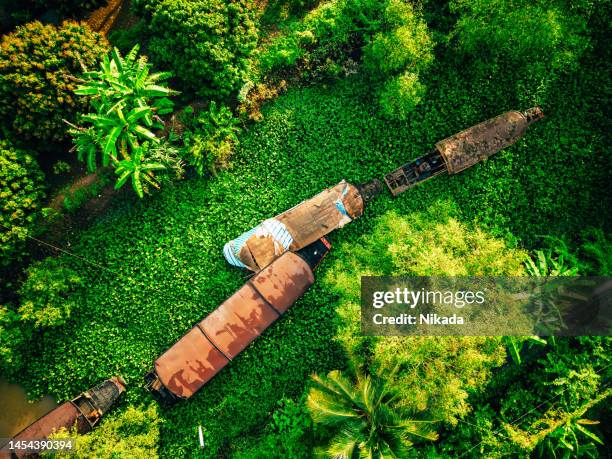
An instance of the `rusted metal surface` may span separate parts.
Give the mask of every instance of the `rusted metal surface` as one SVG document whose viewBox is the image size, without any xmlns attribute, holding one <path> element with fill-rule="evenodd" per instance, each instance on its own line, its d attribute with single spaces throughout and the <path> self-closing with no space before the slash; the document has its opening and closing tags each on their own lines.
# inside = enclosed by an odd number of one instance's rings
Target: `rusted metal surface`
<svg viewBox="0 0 612 459">
<path fill-rule="evenodd" d="M 207 317 L 199 323 L 199 326 L 220 351 L 230 359 L 234 358 L 277 319 L 279 315 L 259 294 L 251 284 L 247 283 Z"/>
<path fill-rule="evenodd" d="M 310 199 L 303 202 L 275 217 L 267 220 L 235 239 L 227 243 L 224 248 L 224 255 L 229 263 L 236 266 L 244 267 L 256 272 L 287 251 L 297 251 L 311 244 L 336 229 L 340 228 L 363 213 L 364 205 L 364 200 L 358 188 L 351 184 L 342 181 L 335 186 L 327 189 Z M 376 187 L 369 187 L 369 191 L 374 192 Z"/>
<path fill-rule="evenodd" d="M 363 214 L 364 204 L 361 195 L 355 186 L 343 180 L 338 184 L 323 191 L 309 200 L 303 202 L 279 215 L 276 219 L 285 225 L 293 237 L 293 241 L 290 250 L 298 250 L 325 236 L 334 230 L 342 227 Z"/>
<path fill-rule="evenodd" d="M 299 298 L 314 281 L 314 276 L 312 271 L 306 262 L 299 256 L 291 252 L 287 252 L 273 263 L 256 274 L 250 281 L 267 303 L 268 303 L 277 311 L 282 314 Z"/>
<path fill-rule="evenodd" d="M 543 113 L 539 107 L 535 107 L 524 112 L 510 111 L 481 123 L 436 143 L 436 147 L 446 164 L 448 172 L 452 174 L 457 173 L 479 162 L 497 152 L 513 144 L 523 136 L 528 126 L 543 117 Z"/>
<path fill-rule="evenodd" d="M 308 263 L 300 256 L 291 252 L 286 252 L 262 270 L 208 316 L 200 322 L 155 361 L 154 371 L 147 376 L 149 390 L 162 397 L 169 400 L 189 398 L 195 393 L 266 329 L 300 297 L 314 282 L 314 276 Z M 324 254 L 318 256 L 317 263 Z"/>
<path fill-rule="evenodd" d="M 75 427 L 77 432 L 81 434 L 89 432 L 99 421 L 102 417 L 125 390 L 125 385 L 122 379 L 114 377 L 83 393 L 71 401 L 66 402 L 51 411 L 24 429 L 13 438 L 17 441 L 36 440 L 46 439 L 54 432 L 62 428 L 69 430 Z M 24 451 L 12 453 L 12 457 L 38 457 Z"/>
<path fill-rule="evenodd" d="M 229 361 L 206 337 L 198 326 L 193 328 L 159 358 L 155 361 L 155 371 L 161 382 L 171 393 L 180 398 L 189 398 L 203 385 L 221 370 Z"/>
</svg>

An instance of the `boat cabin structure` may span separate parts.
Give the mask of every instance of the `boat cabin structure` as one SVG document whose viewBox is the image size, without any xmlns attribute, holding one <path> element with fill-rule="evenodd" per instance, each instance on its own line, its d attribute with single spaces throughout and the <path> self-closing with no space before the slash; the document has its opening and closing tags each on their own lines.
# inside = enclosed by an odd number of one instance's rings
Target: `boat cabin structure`
<svg viewBox="0 0 612 459">
<path fill-rule="evenodd" d="M 358 187 L 343 180 L 335 186 L 326 189 L 315 196 L 272 218 L 266 220 L 237 238 L 225 244 L 224 255 L 229 264 L 256 272 L 287 251 L 296 251 L 304 248 L 362 215 L 364 208 L 364 199 Z"/>
</svg>

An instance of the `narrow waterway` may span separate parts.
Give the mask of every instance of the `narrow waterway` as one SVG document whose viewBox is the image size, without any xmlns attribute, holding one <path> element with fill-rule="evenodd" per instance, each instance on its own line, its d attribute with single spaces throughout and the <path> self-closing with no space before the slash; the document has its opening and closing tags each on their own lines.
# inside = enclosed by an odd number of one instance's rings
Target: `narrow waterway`
<svg viewBox="0 0 612 459">
<path fill-rule="evenodd" d="M 37 401 L 30 401 L 27 396 L 25 389 L 20 385 L 10 383 L 3 379 L 0 379 L 0 438 L 10 438 L 34 421 L 57 406 L 57 404 L 52 397 L 46 396 Z"/>
</svg>

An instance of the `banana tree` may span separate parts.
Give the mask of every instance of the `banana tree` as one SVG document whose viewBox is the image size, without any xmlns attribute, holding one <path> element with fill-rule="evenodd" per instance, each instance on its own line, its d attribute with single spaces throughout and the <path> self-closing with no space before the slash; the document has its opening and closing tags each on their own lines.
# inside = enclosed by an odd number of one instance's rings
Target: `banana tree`
<svg viewBox="0 0 612 459">
<path fill-rule="evenodd" d="M 131 177 L 132 186 L 138 196 L 142 198 L 147 185 L 148 184 L 156 188 L 160 188 L 156 180 L 153 171 L 166 169 L 164 165 L 160 163 L 147 161 L 144 157 L 145 147 L 140 146 L 134 149 L 130 158 L 118 161 L 114 172 L 119 176 L 115 185 L 115 189 L 120 189 Z"/>
<path fill-rule="evenodd" d="M 85 161 L 91 172 L 97 168 L 99 154 L 102 166 L 110 166 L 116 169 L 118 176 L 117 187 L 121 187 L 131 175 L 133 187 L 140 197 L 147 188 L 143 183 L 148 183 L 157 188 L 158 184 L 154 175 L 154 171 L 165 169 L 163 164 L 147 159 L 149 145 L 160 145 L 160 139 L 154 131 L 164 128 L 160 116 L 173 112 L 173 103 L 166 97 L 177 93 L 164 85 L 162 81 L 172 76 L 168 73 L 150 73 L 150 66 L 144 56 L 138 57 L 139 48 L 137 44 L 124 59 L 116 48 L 108 55 L 104 57 L 99 70 L 93 71 L 85 70 L 82 82 L 75 91 L 77 95 L 89 97 L 94 112 L 80 115 L 82 126 L 71 125 L 74 145 L 80 160 Z"/>
<path fill-rule="evenodd" d="M 140 140 L 145 141 L 149 141 L 158 145 L 160 141 L 153 132 L 146 127 L 140 124 L 140 121 L 151 115 L 151 107 L 139 107 L 131 109 L 127 114 L 124 114 L 122 109 L 118 108 L 109 115 L 94 114 L 90 114 L 82 116 L 82 121 L 91 123 L 96 130 L 102 134 L 101 142 L 102 162 L 103 166 L 107 166 L 113 161 L 117 161 L 117 156 L 119 152 L 126 151 L 126 145 L 131 149 L 137 148 Z"/>
<path fill-rule="evenodd" d="M 85 71 L 82 84 L 74 91 L 76 95 L 89 96 L 99 103 L 100 109 L 110 111 L 121 106 L 125 107 L 129 106 L 146 107 L 152 99 L 157 99 L 151 108 L 158 115 L 171 114 L 173 105 L 166 97 L 178 93 L 159 83 L 173 76 L 170 72 L 150 73 L 150 67 L 145 56 L 138 57 L 139 45 L 135 45 L 124 59 L 116 47 L 108 55 L 104 56 L 100 69 L 96 71 Z M 146 125 L 152 126 L 153 118 L 148 116 L 145 120 Z"/>
</svg>

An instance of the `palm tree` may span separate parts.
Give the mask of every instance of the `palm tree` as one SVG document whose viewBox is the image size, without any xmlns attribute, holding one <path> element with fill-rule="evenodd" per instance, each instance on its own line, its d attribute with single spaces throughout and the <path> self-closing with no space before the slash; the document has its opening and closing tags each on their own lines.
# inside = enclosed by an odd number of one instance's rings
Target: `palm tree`
<svg viewBox="0 0 612 459">
<path fill-rule="evenodd" d="M 378 376 L 369 376 L 357 375 L 356 382 L 352 381 L 339 371 L 332 371 L 326 376 L 312 375 L 314 384 L 309 393 L 307 403 L 314 421 L 330 428 L 335 432 L 326 450 L 322 451 L 324 455 L 336 459 L 368 458 L 375 459 L 387 457 L 394 458 L 406 457 L 414 439 L 437 440 L 437 435 L 431 428 L 433 421 L 411 419 L 408 413 L 394 408 L 395 395 L 386 380 Z"/>
</svg>

